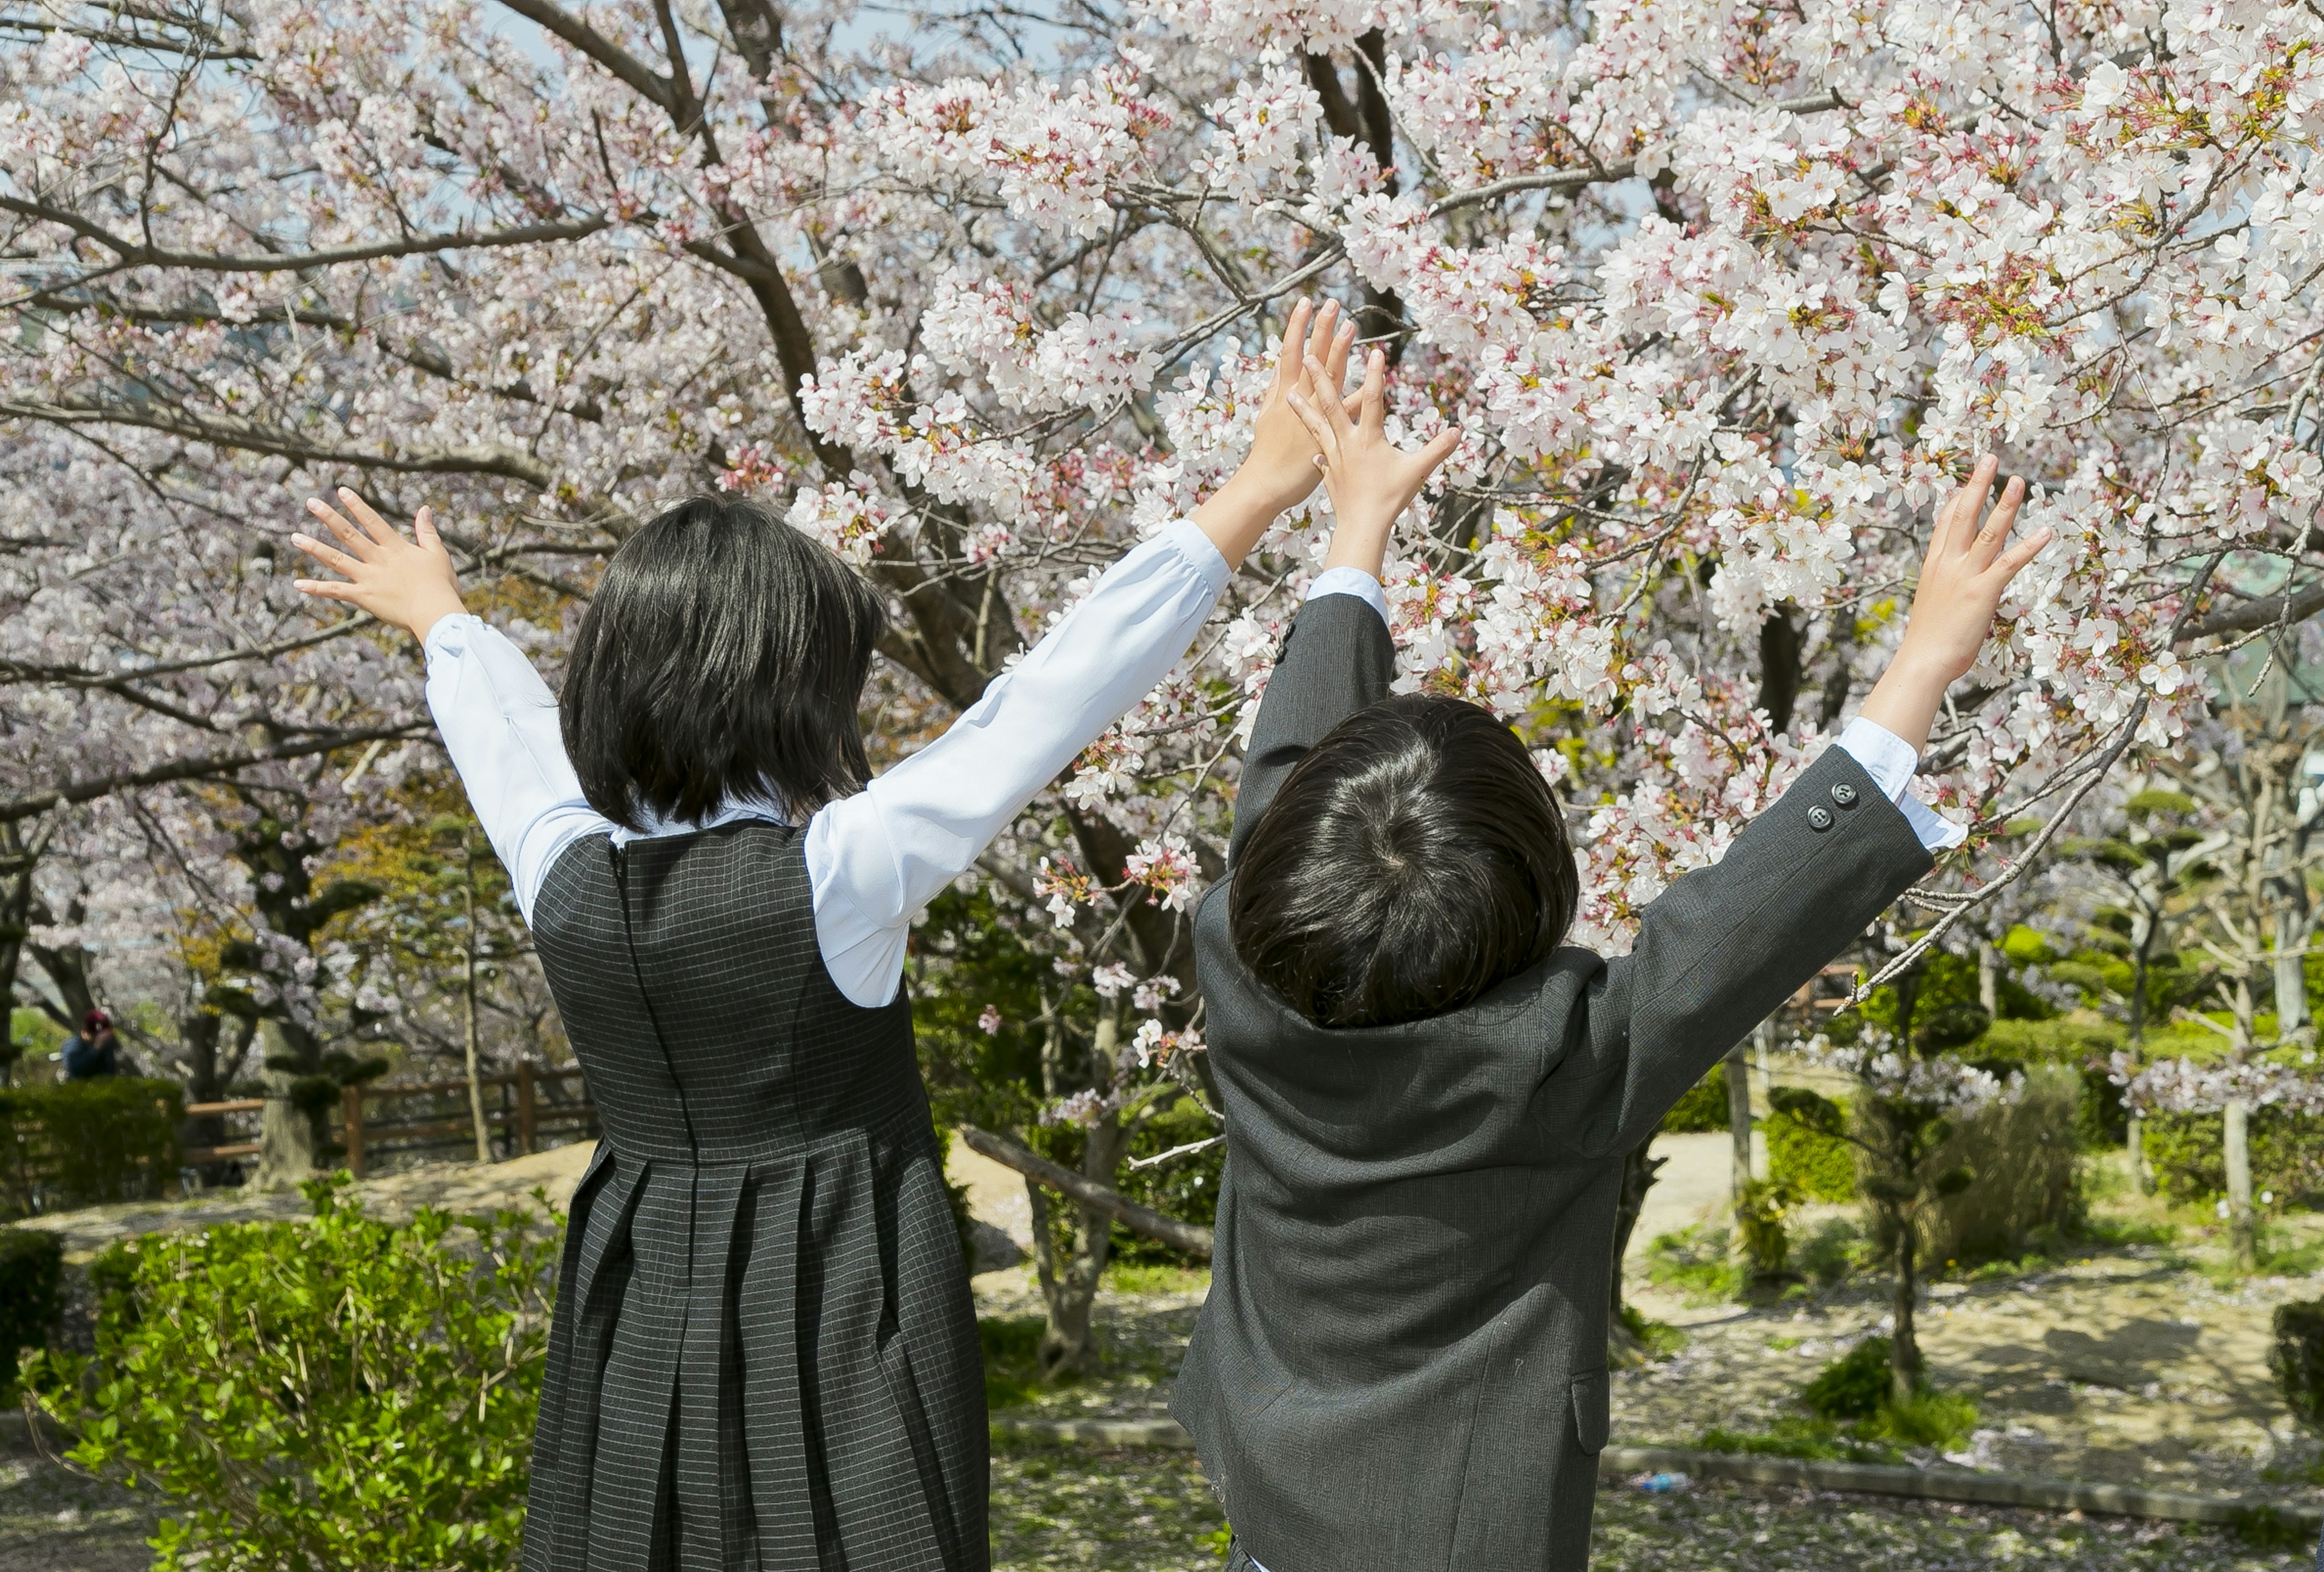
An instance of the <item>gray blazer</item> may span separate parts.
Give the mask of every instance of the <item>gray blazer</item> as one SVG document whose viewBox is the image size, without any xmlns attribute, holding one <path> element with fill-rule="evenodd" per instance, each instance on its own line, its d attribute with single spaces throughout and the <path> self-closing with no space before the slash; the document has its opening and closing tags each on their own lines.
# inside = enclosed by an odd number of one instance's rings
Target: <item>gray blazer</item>
<svg viewBox="0 0 2324 1572">
<path fill-rule="evenodd" d="M 1456 1013 L 1387 1028 L 1325 1031 L 1296 1015 L 1253 979 L 1234 955 L 1228 929 L 1230 876 L 1209 892 L 1196 913 L 1197 961 L 1231 1149 L 1217 1216 L 1213 1285 L 1173 1397 L 1242 1544 L 1271 1572 L 1578 1572 L 1587 1564 L 1597 1454 L 1609 1424 L 1605 1354 L 1612 1235 L 1622 1160 L 1692 1084 L 1932 865 L 1929 852 L 1855 759 L 1833 748 L 1738 837 L 1720 864 L 1679 879 L 1646 912 L 1632 954 L 1611 959 L 1570 946 Z M 1336 724 L 1388 692 L 1393 651 L 1379 615 L 1360 598 L 1330 595 L 1304 607 L 1261 703 L 1238 805 L 1235 850 L 1293 764 Z"/>
</svg>

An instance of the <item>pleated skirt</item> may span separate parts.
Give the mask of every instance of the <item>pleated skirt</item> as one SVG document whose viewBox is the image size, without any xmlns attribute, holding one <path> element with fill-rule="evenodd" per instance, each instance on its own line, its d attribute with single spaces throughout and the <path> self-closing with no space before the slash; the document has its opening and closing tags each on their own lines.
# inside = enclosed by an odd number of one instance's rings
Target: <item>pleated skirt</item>
<svg viewBox="0 0 2324 1572">
<path fill-rule="evenodd" d="M 932 1143 L 878 1153 L 862 1132 L 847 1132 L 800 1153 L 721 1161 L 631 1156 L 604 1142 L 573 1198 L 535 1442 L 522 1567 L 529 1572 L 984 1572 L 989 1441 L 979 1343 L 965 1271 Z"/>
</svg>

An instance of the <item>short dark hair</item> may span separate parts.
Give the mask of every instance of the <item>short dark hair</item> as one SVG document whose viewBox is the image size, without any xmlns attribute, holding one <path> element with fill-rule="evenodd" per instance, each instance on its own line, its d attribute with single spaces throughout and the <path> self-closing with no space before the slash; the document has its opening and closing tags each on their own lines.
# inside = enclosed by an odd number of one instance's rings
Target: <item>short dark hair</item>
<svg viewBox="0 0 2324 1572">
<path fill-rule="evenodd" d="M 879 595 L 834 553 L 751 502 L 702 496 L 664 511 L 631 537 L 611 559 L 580 625 L 561 698 L 562 738 L 587 802 L 610 820 L 642 831 L 644 809 L 680 821 L 700 820 L 733 798 L 769 799 L 797 822 L 870 778 L 857 707 L 886 615 Z"/>
<path fill-rule="evenodd" d="M 1410 694 L 1375 703 L 1335 727 L 1291 771 L 1245 844 L 1231 872 L 1230 925 L 1236 953 L 1257 977 L 1303 1017 L 1328 1028 L 1388 1025 L 1455 1011 L 1547 957 L 1567 932 L 1578 901 L 1578 879 L 1558 804 L 1535 762 L 1513 733 L 1481 707 L 1448 697 Z"/>
</svg>

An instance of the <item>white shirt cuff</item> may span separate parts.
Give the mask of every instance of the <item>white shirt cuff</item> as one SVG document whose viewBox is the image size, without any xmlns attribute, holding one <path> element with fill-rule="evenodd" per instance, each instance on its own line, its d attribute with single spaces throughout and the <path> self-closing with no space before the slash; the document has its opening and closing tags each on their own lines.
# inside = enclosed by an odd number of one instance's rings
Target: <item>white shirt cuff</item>
<svg viewBox="0 0 2324 1572">
<path fill-rule="evenodd" d="M 430 629 L 423 644 L 424 662 L 431 668 L 439 658 L 455 657 L 465 653 L 474 634 L 485 625 L 477 615 L 463 613 L 447 615 L 438 618 Z"/>
<path fill-rule="evenodd" d="M 1222 593 L 1232 572 L 1214 541 L 1189 517 L 1180 517 L 1156 533 L 1153 539 L 1166 542 L 1186 559 L 1213 599 Z"/>
<path fill-rule="evenodd" d="M 1900 809 L 1925 848 L 1935 851 L 1960 845 L 1966 838 L 1966 829 L 1944 818 L 1910 794 L 1908 788 L 1918 765 L 1918 752 L 1883 726 L 1858 717 L 1843 730 L 1836 744 L 1857 760 L 1885 795 Z"/>
<path fill-rule="evenodd" d="M 1326 569 L 1311 582 L 1305 598 L 1310 601 L 1329 595 L 1351 595 L 1364 600 L 1387 622 L 1390 620 L 1381 587 L 1377 578 L 1359 568 L 1342 566 Z"/>
</svg>

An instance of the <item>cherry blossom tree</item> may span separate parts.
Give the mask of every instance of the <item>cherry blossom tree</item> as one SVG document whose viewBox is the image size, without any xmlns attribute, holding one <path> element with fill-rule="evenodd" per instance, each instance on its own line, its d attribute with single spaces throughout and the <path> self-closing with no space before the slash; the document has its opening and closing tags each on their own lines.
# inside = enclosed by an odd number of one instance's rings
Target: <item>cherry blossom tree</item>
<svg viewBox="0 0 2324 1572">
<path fill-rule="evenodd" d="M 598 559 L 660 501 L 712 485 L 763 495 L 884 587 L 898 615 L 870 705 L 889 757 L 966 704 L 1127 543 L 1197 502 L 1236 462 L 1281 315 L 1301 291 L 1333 291 L 1396 353 L 1396 435 L 1461 426 L 1462 448 L 1395 546 L 1386 584 L 1405 682 L 1473 696 L 1518 725 L 1572 811 L 1586 876 L 1578 939 L 1618 948 L 1637 911 L 1679 874 L 1711 861 L 1835 733 L 1894 639 L 1929 506 L 1985 450 L 2035 483 L 2026 525 L 2058 531 L 1934 738 L 1920 790 L 1975 830 L 1918 900 L 1895 975 L 2028 868 L 2126 750 L 2171 746 L 2208 702 L 2186 661 L 2228 641 L 2277 638 L 2324 608 L 2316 544 L 2324 199 L 2310 177 L 2324 23 L 2299 5 L 1900 0 L 1882 5 L 1458 0 L 1059 0 L 1050 11 L 935 12 L 892 29 L 848 5 L 736 0 L 0 0 L 0 825 L 64 823 L 34 877 L 65 880 L 136 801 L 215 824 L 214 867 L 258 810 L 189 781 L 308 797 L 302 836 L 325 849 L 430 771 L 416 661 L 369 626 L 297 605 L 273 555 L 302 495 L 346 481 L 394 511 L 434 501 L 484 606 L 553 667 Z M 1330 522 L 1323 498 L 1285 517 L 1247 564 L 1199 647 L 986 857 L 1005 916 L 1068 977 L 1173 978 L 1062 1113 L 1099 1121 L 1133 1105 L 1200 1043 L 1186 912 L 1221 863 L 1243 733 Z M 164 876 L 122 857 L 102 876 L 132 892 Z"/>
</svg>

